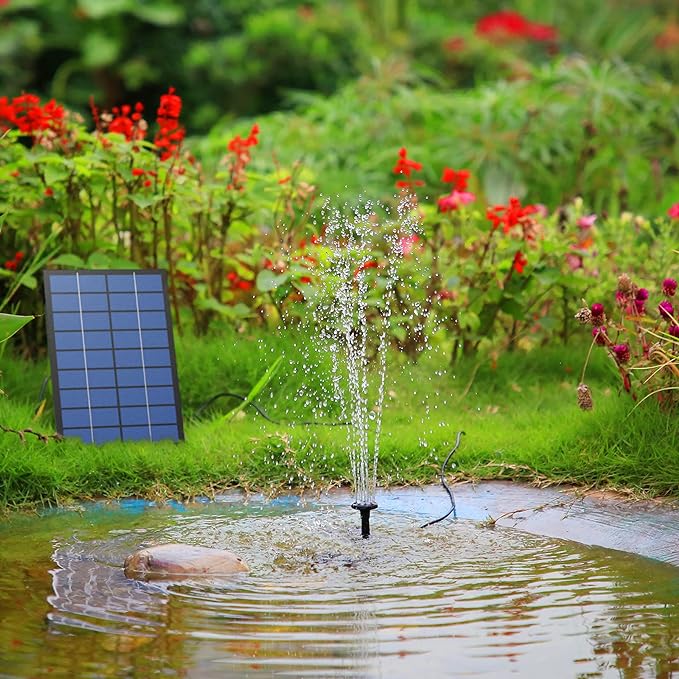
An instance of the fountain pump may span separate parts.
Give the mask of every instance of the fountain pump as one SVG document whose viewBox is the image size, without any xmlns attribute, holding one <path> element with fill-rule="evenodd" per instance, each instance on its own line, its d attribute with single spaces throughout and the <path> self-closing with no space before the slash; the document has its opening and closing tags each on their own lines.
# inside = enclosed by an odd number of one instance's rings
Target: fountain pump
<svg viewBox="0 0 679 679">
<path fill-rule="evenodd" d="M 370 512 L 378 507 L 378 506 L 375 502 L 363 504 L 359 503 L 353 503 L 351 506 L 359 511 L 361 516 L 361 533 L 363 538 L 368 538 L 370 535 Z"/>
</svg>

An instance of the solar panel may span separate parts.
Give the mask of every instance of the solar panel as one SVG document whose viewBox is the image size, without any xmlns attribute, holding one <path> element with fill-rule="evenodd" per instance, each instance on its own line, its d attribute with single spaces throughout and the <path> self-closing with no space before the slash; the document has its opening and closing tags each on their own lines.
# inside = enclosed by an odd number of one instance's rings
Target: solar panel
<svg viewBox="0 0 679 679">
<path fill-rule="evenodd" d="M 135 271 L 44 271 L 48 344 L 50 355 L 57 431 L 67 437 L 77 437 L 85 442 L 100 443 L 115 440 L 184 440 L 171 321 L 167 301 L 166 271 L 139 270 Z"/>
</svg>

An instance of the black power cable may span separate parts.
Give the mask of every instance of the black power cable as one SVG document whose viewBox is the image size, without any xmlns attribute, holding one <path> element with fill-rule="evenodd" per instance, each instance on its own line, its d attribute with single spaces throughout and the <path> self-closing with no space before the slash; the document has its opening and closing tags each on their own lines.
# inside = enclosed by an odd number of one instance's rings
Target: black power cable
<svg viewBox="0 0 679 679">
<path fill-rule="evenodd" d="M 463 431 L 458 431 L 455 446 L 449 453 L 442 464 L 440 476 L 441 482 L 449 497 L 451 502 L 451 509 L 444 515 L 439 518 L 428 522 L 422 525 L 421 528 L 427 527 L 442 521 L 452 513 L 454 514 L 456 509 L 456 503 L 452 492 L 445 479 L 445 470 L 449 461 L 460 445 L 461 437 L 466 433 Z"/>
<path fill-rule="evenodd" d="M 296 422 L 276 420 L 272 418 L 255 402 L 239 394 L 231 392 L 220 392 L 201 405 L 196 411 L 194 415 L 196 419 L 210 406 L 219 399 L 225 397 L 229 397 L 238 399 L 253 407 L 263 418 L 272 423 L 281 425 L 318 426 L 347 426 L 351 424 L 350 422 L 330 422 L 308 421 L 302 421 Z"/>
</svg>

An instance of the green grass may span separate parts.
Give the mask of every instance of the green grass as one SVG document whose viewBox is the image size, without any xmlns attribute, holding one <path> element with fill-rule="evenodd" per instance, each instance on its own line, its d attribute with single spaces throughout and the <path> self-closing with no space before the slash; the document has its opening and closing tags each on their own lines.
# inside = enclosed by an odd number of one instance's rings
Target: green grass
<svg viewBox="0 0 679 679">
<path fill-rule="evenodd" d="M 391 368 L 385 403 L 379 473 L 382 484 L 409 484 L 436 481 L 440 462 L 453 445 L 458 429 L 467 433 L 455 459 L 457 478 L 504 478 L 551 481 L 620 489 L 653 496 L 679 496 L 678 440 L 675 415 L 661 412 L 650 400 L 632 412 L 633 402 L 617 393 L 617 383 L 602 355 L 596 353 L 587 375 L 594 392 L 595 410 L 581 413 L 574 397 L 584 347 L 510 354 L 502 357 L 496 367 L 471 362 L 451 369 L 443 358 L 428 355 L 414 366 L 396 354 L 390 357 Z M 185 443 L 114 443 L 101 446 L 84 445 L 75 440 L 44 443 L 29 436 L 24 444 L 14 433 L 0 433 L 0 508 L 16 508 L 56 504 L 78 499 L 141 496 L 159 498 L 211 494 L 231 486 L 268 491 L 291 487 L 317 488 L 350 481 L 345 428 L 269 423 L 250 409 L 241 420 L 226 422 L 222 416 L 237 403 L 224 398 L 200 422 L 192 418 L 199 405 L 221 390 L 246 394 L 278 353 L 286 355 L 285 369 L 258 401 L 275 419 L 337 419 L 337 412 L 312 413 L 307 404 L 321 402 L 328 385 L 323 364 L 307 369 L 302 364 L 305 336 L 295 334 L 250 336 L 227 332 L 208 339 L 178 341 L 178 362 L 186 425 Z M 18 429 L 26 427 L 49 433 L 54 427 L 49 402 L 43 414 L 34 420 L 41 381 L 47 373 L 46 363 L 31 364 L 5 356 L 2 361 L 2 385 L 7 395 L 0 400 L 0 425 Z"/>
</svg>

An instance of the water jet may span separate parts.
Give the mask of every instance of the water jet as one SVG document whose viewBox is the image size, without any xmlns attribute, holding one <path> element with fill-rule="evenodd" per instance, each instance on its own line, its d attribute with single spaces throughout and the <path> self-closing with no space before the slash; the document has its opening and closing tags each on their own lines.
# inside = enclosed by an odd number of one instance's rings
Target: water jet
<svg viewBox="0 0 679 679">
<path fill-rule="evenodd" d="M 349 421 L 347 441 L 352 471 L 354 500 L 351 506 L 360 512 L 362 538 L 370 537 L 370 512 L 377 507 L 375 496 L 386 373 L 387 352 L 391 334 L 390 326 L 395 293 L 400 281 L 400 266 L 408 250 L 407 244 L 417 239 L 418 221 L 411 198 L 405 198 L 398 205 L 396 219 L 379 218 L 384 206 L 368 202 L 359 208 L 343 212 L 326 204 L 323 213 L 325 232 L 322 238 L 325 255 L 319 271 L 321 290 L 312 318 L 314 328 L 318 329 L 317 346 L 331 355 L 333 396 L 340 409 L 340 420 Z M 375 385 L 369 384 L 374 374 Z"/>
</svg>

